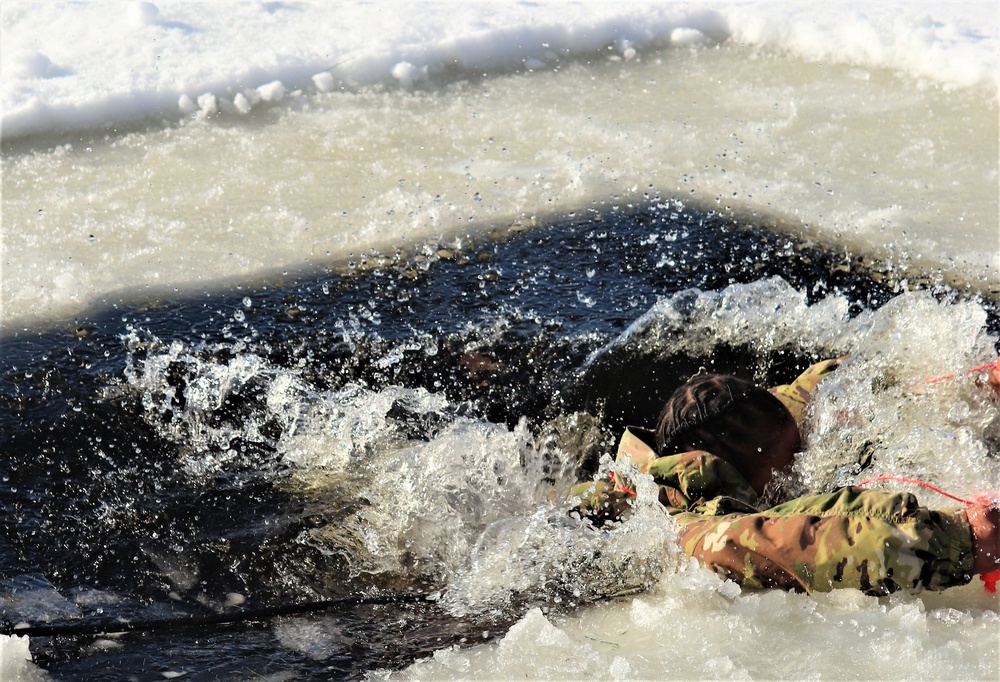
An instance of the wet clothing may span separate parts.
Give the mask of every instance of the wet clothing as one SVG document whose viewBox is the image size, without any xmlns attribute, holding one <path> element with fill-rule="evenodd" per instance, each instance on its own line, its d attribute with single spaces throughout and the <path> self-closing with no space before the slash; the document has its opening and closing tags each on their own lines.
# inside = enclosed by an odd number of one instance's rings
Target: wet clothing
<svg viewBox="0 0 1000 682">
<path fill-rule="evenodd" d="M 871 594 L 887 594 L 900 589 L 910 592 L 942 589 L 970 582 L 973 563 L 972 533 L 963 509 L 937 511 L 922 507 L 910 493 L 889 493 L 850 487 L 827 494 L 804 496 L 768 509 L 760 509 L 758 495 L 730 463 L 705 451 L 692 451 L 664 457 L 655 456 L 653 432 L 629 426 L 622 437 L 618 452 L 619 462 L 629 459 L 639 472 L 650 474 L 659 487 L 659 500 L 678 523 L 679 541 L 684 553 L 746 588 L 779 588 L 809 592 L 850 586 Z M 578 511 L 599 523 L 628 515 L 635 485 L 620 473 L 617 480 L 577 484 L 572 493 L 582 500 Z"/>
<path fill-rule="evenodd" d="M 801 431 L 805 418 L 805 411 L 811 399 L 811 395 L 820 381 L 834 371 L 842 363 L 843 358 L 829 360 L 814 364 L 797 377 L 793 383 L 779 386 L 769 389 L 769 392 L 779 399 L 792 415 Z"/>
</svg>

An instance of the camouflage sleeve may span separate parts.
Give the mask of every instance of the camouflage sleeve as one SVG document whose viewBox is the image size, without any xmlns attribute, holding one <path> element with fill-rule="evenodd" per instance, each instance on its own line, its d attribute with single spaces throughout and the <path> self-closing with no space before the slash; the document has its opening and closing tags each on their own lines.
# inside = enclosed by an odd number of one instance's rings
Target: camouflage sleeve
<svg viewBox="0 0 1000 682">
<path fill-rule="evenodd" d="M 756 510 L 753 506 L 758 500 L 757 494 L 730 463 L 705 451 L 689 451 L 675 455 L 655 459 L 645 469 L 660 487 L 660 502 L 670 510 L 684 510 L 704 504 L 708 500 L 721 496 L 731 497 Z"/>
<path fill-rule="evenodd" d="M 826 591 L 841 587 L 853 587 L 870 594 L 887 594 L 900 589 L 910 592 L 942 589 L 970 582 L 973 563 L 971 531 L 963 510 L 935 511 L 920 506 L 912 495 L 846 488 L 835 493 L 801 498 L 760 513 L 711 517 L 686 512 L 675 516 L 681 525 L 679 540 L 686 554 L 748 588 L 778 587 L 800 591 Z"/>
<path fill-rule="evenodd" d="M 806 369 L 794 382 L 769 389 L 771 393 L 781 401 L 793 416 L 797 424 L 802 427 L 806 408 L 817 385 L 821 380 L 831 373 L 846 360 L 848 356 L 824 361 L 815 364 Z"/>
<path fill-rule="evenodd" d="M 730 464 L 710 453 L 702 451 L 690 451 L 671 456 L 646 460 L 637 471 L 650 474 L 659 487 L 659 502 L 672 513 L 706 505 L 713 498 L 724 498 L 722 505 L 742 511 L 757 511 L 754 505 L 757 501 L 756 493 Z M 620 471 L 612 479 L 580 483 L 571 488 L 570 496 L 579 498 L 582 502 L 574 509 L 581 515 L 599 523 L 625 518 L 631 510 L 630 502 L 635 496 L 634 482 L 627 471 Z"/>
</svg>

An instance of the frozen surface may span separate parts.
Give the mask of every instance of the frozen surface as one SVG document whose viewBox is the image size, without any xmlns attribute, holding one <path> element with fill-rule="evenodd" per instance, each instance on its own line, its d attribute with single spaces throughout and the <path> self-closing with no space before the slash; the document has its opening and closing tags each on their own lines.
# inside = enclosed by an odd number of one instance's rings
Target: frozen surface
<svg viewBox="0 0 1000 682">
<path fill-rule="evenodd" d="M 97 126 L 144 117 L 178 118 L 195 106 L 205 111 L 237 97 L 270 100 L 277 80 L 287 89 L 324 88 L 323 72 L 356 84 L 398 80 L 408 84 L 451 67 L 477 72 L 516 67 L 542 68 L 559 58 L 616 45 L 627 59 L 638 49 L 671 43 L 687 46 L 730 39 L 736 43 L 784 49 L 809 60 L 899 70 L 949 85 L 997 85 L 997 9 L 995 3 L 780 3 L 504 3 L 409 3 L 387 12 L 380 3 L 225 2 L 132 2 L 44 3 L 13 0 L 3 4 L 3 134 L 14 137 L 53 129 Z"/>
<path fill-rule="evenodd" d="M 391 13 L 376 5 L 341 3 L 14 3 L 2 6 L 3 174 L 2 314 L 4 325 L 24 326 L 78 315 L 88 305 L 210 288 L 220 281 L 325 266 L 374 249 L 385 251 L 430 239 L 463 240 L 490 227 L 592 208 L 599 212 L 657 195 L 683 198 L 696 206 L 781 222 L 825 243 L 990 288 L 998 278 L 998 23 L 995 3 L 795 3 L 515 4 L 395 4 Z"/>
</svg>

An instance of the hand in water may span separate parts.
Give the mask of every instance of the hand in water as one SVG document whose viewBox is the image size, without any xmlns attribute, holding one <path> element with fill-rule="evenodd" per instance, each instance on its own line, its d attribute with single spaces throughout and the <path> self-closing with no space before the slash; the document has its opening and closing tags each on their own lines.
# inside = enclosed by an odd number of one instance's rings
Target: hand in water
<svg viewBox="0 0 1000 682">
<path fill-rule="evenodd" d="M 997 364 L 989 370 L 987 377 L 986 385 L 993 390 L 996 398 L 1000 400 L 1000 360 L 999 358 Z"/>
<path fill-rule="evenodd" d="M 979 574 L 988 573 L 1000 569 L 1000 506 L 994 504 L 980 504 L 970 505 L 966 512 L 972 532 L 972 539 L 974 559 L 973 574 Z"/>
</svg>

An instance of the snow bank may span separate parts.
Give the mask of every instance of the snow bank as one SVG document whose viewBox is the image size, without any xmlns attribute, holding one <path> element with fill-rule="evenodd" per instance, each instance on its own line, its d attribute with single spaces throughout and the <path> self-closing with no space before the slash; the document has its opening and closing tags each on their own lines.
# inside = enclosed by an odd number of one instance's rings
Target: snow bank
<svg viewBox="0 0 1000 682">
<path fill-rule="evenodd" d="M 995 3 L 765 3 L 562 3 L 393 3 L 389 12 L 384 3 L 200 2 L 33 2 L 6 0 L 2 8 L 2 134 L 7 139 L 43 132 L 109 126 L 130 120 L 212 114 L 218 108 L 245 113 L 260 101 L 275 101 L 290 90 L 329 91 L 338 86 L 388 82 L 409 86 L 447 67 L 479 72 L 518 67 L 537 68 L 563 57 L 612 47 L 628 58 L 649 45 L 692 45 L 726 40 L 786 50 L 808 59 L 896 69 L 951 86 L 998 86 L 998 15 Z"/>
</svg>

